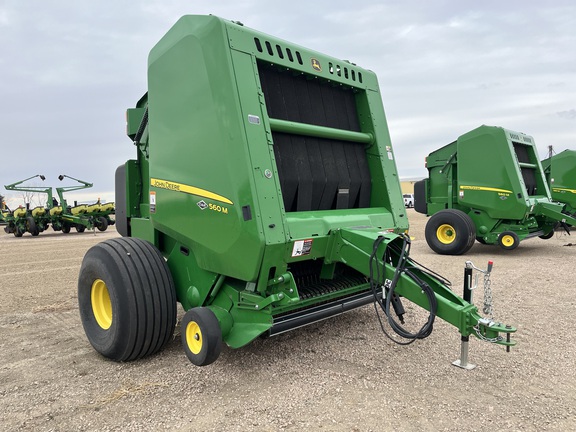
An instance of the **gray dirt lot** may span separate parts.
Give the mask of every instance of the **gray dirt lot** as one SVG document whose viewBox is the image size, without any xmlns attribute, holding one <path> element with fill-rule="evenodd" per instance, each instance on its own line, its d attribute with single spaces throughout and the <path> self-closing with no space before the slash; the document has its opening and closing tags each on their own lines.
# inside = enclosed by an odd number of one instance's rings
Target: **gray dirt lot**
<svg viewBox="0 0 576 432">
<path fill-rule="evenodd" d="M 466 257 L 437 256 L 427 247 L 423 235 L 426 218 L 410 209 L 412 257 L 451 280 L 460 295 L 464 263 L 468 258 L 481 268 L 492 258 L 495 263 L 492 280 L 496 319 L 518 326 L 517 347 L 507 354 L 503 348 L 472 339 L 469 359 L 479 366 L 470 372 L 450 365 L 459 356 L 460 338 L 456 330 L 438 319 L 431 337 L 406 347 L 396 345 L 382 335 L 372 306 L 271 339 L 260 339 L 239 350 L 224 349 L 217 363 L 201 369 L 190 364 L 181 350 L 177 328 L 175 339 L 158 355 L 136 362 L 120 364 L 103 359 L 91 348 L 83 333 L 77 307 L 76 282 L 82 257 L 90 245 L 118 235 L 113 231 L 65 235 L 49 231 L 35 238 L 27 234 L 21 239 L 0 233 L 0 429 L 8 431 L 159 431 L 276 431 L 281 430 L 372 431 L 516 431 L 573 430 L 576 426 L 576 347 L 570 335 L 576 326 L 575 277 L 576 237 L 559 234 L 549 240 L 529 239 L 512 252 L 477 243 Z M 482 291 L 475 293 L 477 306 L 482 302 Z"/>
</svg>

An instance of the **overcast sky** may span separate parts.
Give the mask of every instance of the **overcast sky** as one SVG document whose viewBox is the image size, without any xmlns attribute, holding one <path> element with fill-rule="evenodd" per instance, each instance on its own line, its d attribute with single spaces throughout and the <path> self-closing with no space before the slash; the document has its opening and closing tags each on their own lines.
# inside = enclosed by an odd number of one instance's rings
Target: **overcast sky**
<svg viewBox="0 0 576 432">
<path fill-rule="evenodd" d="M 526 1 L 343 1 L 193 1 L 144 1 L 110 0 L 88 1 L 0 0 L 0 186 L 37 174 L 45 174 L 47 186 L 60 186 L 57 175 L 65 174 L 95 183 L 93 188 L 73 198 L 114 200 L 114 170 L 136 153 L 125 133 L 125 113 L 146 91 L 146 59 L 151 48 L 180 16 L 188 14 L 211 14 L 242 22 L 247 26 L 375 71 L 379 80 L 399 173 L 402 178 L 425 177 L 424 159 L 428 153 L 456 139 L 460 135 L 483 124 L 501 126 L 533 135 L 543 159 L 550 144 L 558 152 L 568 148 L 576 149 L 576 3 L 572 0 L 548 2 Z"/>
</svg>

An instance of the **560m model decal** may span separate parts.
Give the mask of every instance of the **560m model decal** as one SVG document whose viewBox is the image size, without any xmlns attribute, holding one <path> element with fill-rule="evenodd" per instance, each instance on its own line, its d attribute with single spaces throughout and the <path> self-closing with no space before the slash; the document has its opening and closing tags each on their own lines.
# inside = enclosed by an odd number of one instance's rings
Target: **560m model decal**
<svg viewBox="0 0 576 432">
<path fill-rule="evenodd" d="M 153 187 L 165 189 L 180 192 L 186 193 L 218 201 L 227 204 L 231 205 L 234 203 L 232 201 L 225 197 L 209 191 L 199 188 L 192 186 L 159 179 L 151 178 L 151 186 Z"/>
</svg>

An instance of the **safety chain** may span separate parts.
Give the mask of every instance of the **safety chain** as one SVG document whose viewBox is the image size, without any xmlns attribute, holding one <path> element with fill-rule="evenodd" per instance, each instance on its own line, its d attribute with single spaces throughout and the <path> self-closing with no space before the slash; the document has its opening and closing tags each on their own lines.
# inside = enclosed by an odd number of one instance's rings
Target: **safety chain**
<svg viewBox="0 0 576 432">
<path fill-rule="evenodd" d="M 479 326 L 474 326 L 473 328 L 478 338 L 484 341 L 491 343 L 495 343 L 500 341 L 504 339 L 502 336 L 498 336 L 494 338 L 488 338 L 483 335 L 482 334 L 480 330 Z"/>
<path fill-rule="evenodd" d="M 491 286 L 490 273 L 486 272 L 484 275 L 484 295 L 483 312 L 489 315 L 490 319 L 493 319 L 493 299 L 492 295 Z"/>
<path fill-rule="evenodd" d="M 492 269 L 492 261 L 489 261 L 488 266 L 486 270 L 476 267 L 471 261 L 467 261 L 466 264 L 468 268 L 471 268 L 477 271 L 474 282 L 470 281 L 470 285 L 469 289 L 472 290 L 476 289 L 478 285 L 479 273 L 482 273 L 484 276 L 484 293 L 483 310 L 484 314 L 488 314 L 492 320 L 493 316 L 493 299 L 491 287 L 491 282 L 490 277 Z"/>
</svg>

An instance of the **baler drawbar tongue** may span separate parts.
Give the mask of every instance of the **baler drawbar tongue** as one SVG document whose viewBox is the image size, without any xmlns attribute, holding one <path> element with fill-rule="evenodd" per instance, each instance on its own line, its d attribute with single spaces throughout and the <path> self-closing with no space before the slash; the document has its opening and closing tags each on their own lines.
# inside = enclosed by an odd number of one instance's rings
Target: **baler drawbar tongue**
<svg viewBox="0 0 576 432">
<path fill-rule="evenodd" d="M 484 341 L 511 347 L 517 343 L 510 339 L 510 334 L 516 331 L 514 327 L 496 322 L 490 318 L 485 318 L 480 315 L 477 308 L 472 304 L 472 291 L 476 286 L 472 285 L 472 268 L 484 272 L 487 283 L 494 263 L 489 262 L 487 271 L 483 271 L 467 264 L 464 277 L 464 298 L 457 297 L 447 286 L 446 282 L 433 273 L 425 269 L 408 257 L 411 241 L 408 235 L 383 234 L 374 230 L 360 229 L 341 229 L 333 232 L 333 246 L 329 259 L 343 262 L 368 276 L 376 304 L 383 310 L 391 327 L 402 337 L 413 341 L 430 335 L 435 317 L 437 316 L 457 327 L 463 337 L 467 338 L 471 334 Z M 429 319 L 417 333 L 411 333 L 402 328 L 391 316 L 390 309 L 391 304 L 397 313 L 401 305 L 398 300 L 403 297 L 430 311 Z M 485 313 L 491 313 L 491 294 L 485 291 Z"/>
<path fill-rule="evenodd" d="M 539 202 L 534 207 L 534 215 L 541 215 L 557 222 L 565 231 L 570 236 L 570 226 L 576 226 L 576 215 L 572 215 L 567 213 L 557 204 L 553 203 L 549 203 Z"/>
</svg>

